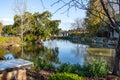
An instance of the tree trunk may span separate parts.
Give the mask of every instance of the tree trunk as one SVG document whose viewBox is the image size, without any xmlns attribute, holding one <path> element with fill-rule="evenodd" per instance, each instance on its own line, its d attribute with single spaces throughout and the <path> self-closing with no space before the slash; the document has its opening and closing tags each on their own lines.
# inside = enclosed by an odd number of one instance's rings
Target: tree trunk
<svg viewBox="0 0 120 80">
<path fill-rule="evenodd" d="M 115 56 L 113 68 L 113 70 L 112 74 L 115 75 L 120 76 L 119 61 L 120 59 L 120 34 L 119 32 L 119 36 L 117 45 L 115 51 L 116 51 Z"/>
</svg>

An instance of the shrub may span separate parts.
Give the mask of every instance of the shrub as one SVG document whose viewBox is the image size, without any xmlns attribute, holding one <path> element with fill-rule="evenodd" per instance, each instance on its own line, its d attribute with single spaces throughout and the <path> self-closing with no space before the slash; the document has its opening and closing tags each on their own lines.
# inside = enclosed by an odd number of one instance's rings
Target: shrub
<svg viewBox="0 0 120 80">
<path fill-rule="evenodd" d="M 72 65 L 68 63 L 65 63 L 61 64 L 61 65 L 57 67 L 58 72 L 64 72 L 71 73 L 72 71 Z"/>
<path fill-rule="evenodd" d="M 37 58 L 35 59 L 31 59 L 30 61 L 34 62 L 34 67 L 33 65 L 32 69 L 37 70 L 42 70 L 51 71 L 55 71 L 56 70 L 54 66 L 53 66 L 51 62 L 44 62 Z"/>
<path fill-rule="evenodd" d="M 72 65 L 68 63 L 65 63 L 61 65 L 57 68 L 58 72 L 64 72 L 78 74 L 79 76 L 94 77 L 102 77 L 106 76 L 109 70 L 109 69 L 106 62 L 102 60 L 97 60 L 99 61 L 95 60 L 93 60 L 89 62 L 85 65 L 81 66 L 78 64 L 74 64 Z"/>
<path fill-rule="evenodd" d="M 73 64 L 73 65 L 68 63 L 64 63 L 60 65 L 60 67 L 59 65 L 57 69 L 59 73 L 60 72 L 64 72 L 77 74 L 81 76 L 84 76 L 84 72 L 83 67 L 80 66 L 80 64 Z"/>
<path fill-rule="evenodd" d="M 52 65 L 52 63 L 42 63 L 39 59 L 37 60 L 34 59 L 33 61 L 36 65 L 37 64 L 36 66 L 35 64 L 33 69 L 40 70 L 41 69 L 53 71 L 57 71 L 59 73 L 63 73 L 63 72 L 67 73 L 71 73 L 76 74 L 80 76 L 89 77 L 102 77 L 106 76 L 109 70 L 109 69 L 106 62 L 102 60 L 98 60 L 97 62 L 97 60 L 93 60 L 87 63 L 85 63 L 87 64 L 82 66 L 79 64 L 72 64 L 66 63 L 62 64 L 59 66 L 57 68 Z"/>
<path fill-rule="evenodd" d="M 84 68 L 85 74 L 84 72 L 85 76 L 92 77 L 102 77 L 106 76 L 109 70 L 109 69 L 106 62 L 102 60 L 97 60 L 99 61 L 94 60 L 88 63 L 88 64 L 84 66 Z"/>
<path fill-rule="evenodd" d="M 65 73 L 59 73 L 55 75 L 54 75 L 49 78 L 49 80 L 83 80 L 83 78 L 78 76 L 77 74 Z"/>
</svg>

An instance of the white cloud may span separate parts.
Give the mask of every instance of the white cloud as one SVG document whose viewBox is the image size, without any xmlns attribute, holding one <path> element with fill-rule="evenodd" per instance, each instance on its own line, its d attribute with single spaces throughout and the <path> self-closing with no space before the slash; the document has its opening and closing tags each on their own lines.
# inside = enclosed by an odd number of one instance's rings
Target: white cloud
<svg viewBox="0 0 120 80">
<path fill-rule="evenodd" d="M 9 18 L 2 18 L 3 21 L 7 21 L 8 22 L 13 21 L 13 19 Z"/>
<path fill-rule="evenodd" d="M 74 20 L 70 18 L 62 18 L 61 21 L 61 25 L 60 23 L 59 28 L 62 28 L 62 30 L 67 30 L 71 29 L 71 24 L 74 23 Z"/>
<path fill-rule="evenodd" d="M 0 18 L 0 21 L 4 24 L 2 25 L 13 24 L 13 19 L 11 18 Z"/>
</svg>

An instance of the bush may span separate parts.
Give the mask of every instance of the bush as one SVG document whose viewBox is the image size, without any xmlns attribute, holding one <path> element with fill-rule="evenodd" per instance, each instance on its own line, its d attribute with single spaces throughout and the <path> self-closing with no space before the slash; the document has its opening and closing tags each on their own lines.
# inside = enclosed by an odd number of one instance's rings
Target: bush
<svg viewBox="0 0 120 80">
<path fill-rule="evenodd" d="M 102 60 L 98 60 L 97 62 L 97 60 L 93 60 L 87 63 L 85 63 L 87 64 L 82 66 L 79 64 L 72 64 L 66 63 L 62 64 L 59 66 L 57 68 L 52 65 L 52 63 L 42 63 L 39 59 L 37 60 L 33 59 L 33 61 L 35 64 L 33 69 L 40 70 L 40 69 L 52 71 L 55 71 L 59 73 L 65 73 L 63 72 L 69 73 L 76 74 L 80 76 L 89 77 L 102 77 L 106 76 L 109 70 L 109 69 L 106 62 Z"/>
<path fill-rule="evenodd" d="M 94 77 L 102 77 L 106 76 L 109 70 L 109 69 L 106 62 L 102 60 L 97 60 L 99 61 L 96 60 L 94 60 L 89 62 L 85 65 L 81 66 L 78 64 L 74 64 L 72 65 L 68 63 L 65 63 L 61 65 L 57 68 L 58 72 L 64 72 L 78 74 L 79 76 Z"/>
<path fill-rule="evenodd" d="M 73 64 L 73 65 L 68 63 L 65 63 L 61 64 L 61 65 L 57 67 L 57 71 L 60 72 L 64 72 L 77 74 L 81 76 L 85 76 L 84 75 L 83 67 L 80 66 L 80 64 Z"/>
<path fill-rule="evenodd" d="M 99 61 L 94 60 L 88 63 L 88 64 L 84 66 L 85 71 L 85 75 L 89 77 L 101 77 L 106 76 L 109 70 L 109 69 L 106 62 L 102 60 L 97 60 Z"/>
<path fill-rule="evenodd" d="M 64 72 L 71 73 L 72 71 L 72 65 L 68 63 L 65 63 L 61 64 L 61 65 L 57 67 L 57 71 L 60 72 Z"/>
<path fill-rule="evenodd" d="M 34 70 L 42 70 L 51 71 L 55 71 L 56 70 L 54 66 L 53 66 L 51 62 L 44 62 L 37 58 L 35 59 L 31 59 L 30 61 L 34 62 L 34 66 L 31 68 Z"/>
<path fill-rule="evenodd" d="M 77 74 L 65 73 L 59 73 L 55 75 L 54 75 L 49 78 L 49 80 L 83 80 L 83 78 L 78 76 Z"/>
</svg>

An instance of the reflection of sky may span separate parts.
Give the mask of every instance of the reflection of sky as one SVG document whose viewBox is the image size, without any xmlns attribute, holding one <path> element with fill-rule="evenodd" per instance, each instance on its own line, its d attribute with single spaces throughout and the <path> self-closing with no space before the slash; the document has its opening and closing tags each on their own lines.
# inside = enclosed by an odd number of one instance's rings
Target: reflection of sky
<svg viewBox="0 0 120 80">
<path fill-rule="evenodd" d="M 78 64 L 76 63 L 83 65 L 84 63 L 84 52 L 83 47 L 79 46 L 76 48 L 77 44 L 74 44 L 68 41 L 64 41 L 60 40 L 59 41 L 53 40 L 55 41 L 49 41 L 44 43 L 45 46 L 49 46 L 49 48 L 54 48 L 55 46 L 59 48 L 59 56 L 58 54 L 59 60 L 63 63 L 67 63 Z M 77 50 L 78 48 L 79 52 Z"/>
<path fill-rule="evenodd" d="M 50 48 L 53 48 L 58 47 L 59 49 L 58 48 L 59 52 L 58 57 L 60 62 L 63 63 L 79 64 L 82 65 L 87 61 L 89 61 L 93 59 L 100 59 L 102 58 L 108 62 L 108 65 L 112 60 L 113 55 L 111 54 L 114 54 L 113 49 L 112 50 L 109 48 L 93 48 L 89 47 L 88 49 L 88 45 L 78 44 L 71 43 L 70 41 L 64 40 L 54 40 L 52 41 L 48 41 L 44 42 L 44 45 Z M 90 52 L 92 53 L 89 53 Z"/>
</svg>

